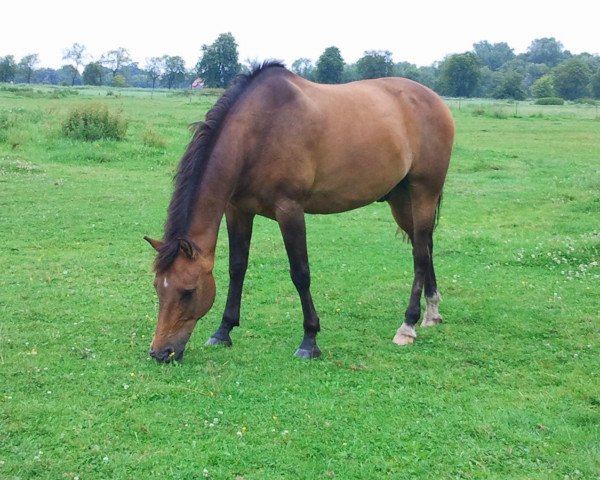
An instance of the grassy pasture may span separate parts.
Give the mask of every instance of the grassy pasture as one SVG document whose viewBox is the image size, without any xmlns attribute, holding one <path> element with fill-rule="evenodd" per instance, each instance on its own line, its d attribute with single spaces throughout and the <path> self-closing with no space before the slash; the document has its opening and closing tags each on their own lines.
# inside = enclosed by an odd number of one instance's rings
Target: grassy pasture
<svg viewBox="0 0 600 480">
<path fill-rule="evenodd" d="M 242 309 L 242 326 L 233 333 L 234 348 L 204 348 L 203 343 L 219 323 L 227 287 L 226 232 L 220 234 L 216 272 L 218 295 L 214 309 L 198 324 L 182 364 L 158 365 L 147 356 L 157 308 L 150 265 L 154 254 L 141 236 L 161 236 L 174 167 L 189 139 L 188 123 L 201 119 L 216 97 L 209 95 L 178 96 L 135 91 L 40 89 L 0 89 L 0 380 L 0 478 L 95 479 L 111 478 L 316 479 L 443 478 L 600 479 L 600 121 L 595 107 L 568 105 L 557 107 L 450 100 L 458 128 L 455 149 L 436 238 L 436 262 L 445 323 L 434 329 L 418 329 L 418 343 L 402 350 L 390 341 L 402 318 L 412 282 L 410 248 L 401 240 L 385 203 L 340 215 L 308 217 L 313 293 L 323 326 L 319 339 L 323 358 L 305 362 L 291 357 L 302 336 L 299 301 L 287 273 L 287 261 L 276 224 L 257 219 Z M 60 123 L 69 109 L 84 102 L 99 102 L 130 119 L 127 140 L 86 143 L 61 138 Z"/>
</svg>

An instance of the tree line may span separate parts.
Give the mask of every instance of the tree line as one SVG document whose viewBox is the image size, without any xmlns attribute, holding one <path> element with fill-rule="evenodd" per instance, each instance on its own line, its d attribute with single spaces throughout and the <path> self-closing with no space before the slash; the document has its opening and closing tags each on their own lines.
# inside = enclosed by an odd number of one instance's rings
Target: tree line
<svg viewBox="0 0 600 480">
<path fill-rule="evenodd" d="M 292 63 L 291 70 L 306 78 L 317 82 L 330 84 L 390 76 L 400 76 L 415 80 L 432 88 L 442 95 L 457 97 L 484 97 L 521 100 L 526 98 L 558 97 L 568 100 L 587 98 L 600 98 L 600 55 L 587 53 L 573 54 L 565 49 L 561 42 L 552 37 L 534 39 L 524 53 L 518 54 L 505 42 L 493 43 L 482 41 L 475 43 L 471 51 L 449 55 L 432 65 L 419 67 L 409 62 L 394 62 L 391 52 L 382 50 L 368 50 L 356 63 L 350 64 L 344 61 L 340 49 L 334 46 L 327 48 L 315 62 L 307 58 L 300 58 Z M 239 62 L 238 45 L 232 33 L 223 33 L 210 45 L 202 45 L 200 58 L 194 67 L 188 69 L 182 57 L 166 55 L 148 58 L 143 66 L 133 61 L 128 50 L 121 47 L 104 53 L 99 59 L 91 60 L 84 45 L 76 43 L 63 51 L 64 64 L 60 69 L 38 68 L 39 58 L 37 54 L 25 55 L 18 63 L 11 54 L 0 58 L 0 82 L 39 83 L 66 85 L 110 85 L 118 87 L 170 88 L 189 88 L 192 84 L 215 88 L 226 88 L 234 77 L 249 68 Z"/>
</svg>

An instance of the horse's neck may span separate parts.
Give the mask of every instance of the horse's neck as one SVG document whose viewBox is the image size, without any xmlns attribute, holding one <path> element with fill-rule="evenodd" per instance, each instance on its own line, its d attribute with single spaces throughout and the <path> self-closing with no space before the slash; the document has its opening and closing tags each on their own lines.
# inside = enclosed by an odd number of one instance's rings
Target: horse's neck
<svg viewBox="0 0 600 480">
<path fill-rule="evenodd" d="M 219 228 L 225 209 L 235 187 L 238 177 L 238 169 L 232 159 L 228 159 L 226 163 L 213 158 L 208 166 L 200 186 L 200 192 L 193 208 L 193 219 L 189 231 L 189 237 L 199 246 L 201 251 L 206 255 L 214 257 Z"/>
</svg>

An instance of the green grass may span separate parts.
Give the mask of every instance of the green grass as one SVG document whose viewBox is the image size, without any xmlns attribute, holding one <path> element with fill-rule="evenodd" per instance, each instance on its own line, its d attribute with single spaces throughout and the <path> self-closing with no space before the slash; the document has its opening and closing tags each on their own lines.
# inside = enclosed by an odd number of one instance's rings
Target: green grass
<svg viewBox="0 0 600 480">
<path fill-rule="evenodd" d="M 219 323 L 227 287 L 226 234 L 221 233 L 215 274 L 219 291 L 215 307 L 197 326 L 182 364 L 158 365 L 147 354 L 158 306 L 151 283 L 153 253 L 142 236 L 160 236 L 170 195 L 172 173 L 190 136 L 186 125 L 202 118 L 216 96 L 155 94 L 84 89 L 75 95 L 34 88 L 32 94 L 0 89 L 0 423 L 0 478 L 95 479 L 116 478 L 311 479 L 448 478 L 471 479 L 600 479 L 600 122 L 594 107 L 568 105 L 555 107 L 515 104 L 451 101 L 457 124 L 456 144 L 436 239 L 436 261 L 445 323 L 434 329 L 419 329 L 417 344 L 400 349 L 390 341 L 402 319 L 412 281 L 410 249 L 399 236 L 385 203 L 340 215 L 308 217 L 313 293 L 324 328 L 318 339 L 324 357 L 304 362 L 292 356 L 302 337 L 300 304 L 288 275 L 287 261 L 276 223 L 257 220 L 242 308 L 242 326 L 233 332 L 234 348 L 207 348 L 202 345 Z M 129 119 L 126 141 L 79 142 L 62 138 L 59 125 L 70 109 L 84 102 L 101 102 Z"/>
</svg>

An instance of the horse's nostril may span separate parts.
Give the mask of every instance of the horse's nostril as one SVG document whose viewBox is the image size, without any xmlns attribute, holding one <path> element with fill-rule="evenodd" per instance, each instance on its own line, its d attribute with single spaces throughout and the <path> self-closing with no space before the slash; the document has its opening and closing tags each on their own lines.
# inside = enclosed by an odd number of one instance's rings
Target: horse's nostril
<svg viewBox="0 0 600 480">
<path fill-rule="evenodd" d="M 174 359 L 175 355 L 175 351 L 172 347 L 168 347 L 161 351 L 150 350 L 149 354 L 151 357 L 160 362 L 169 362 Z"/>
</svg>

